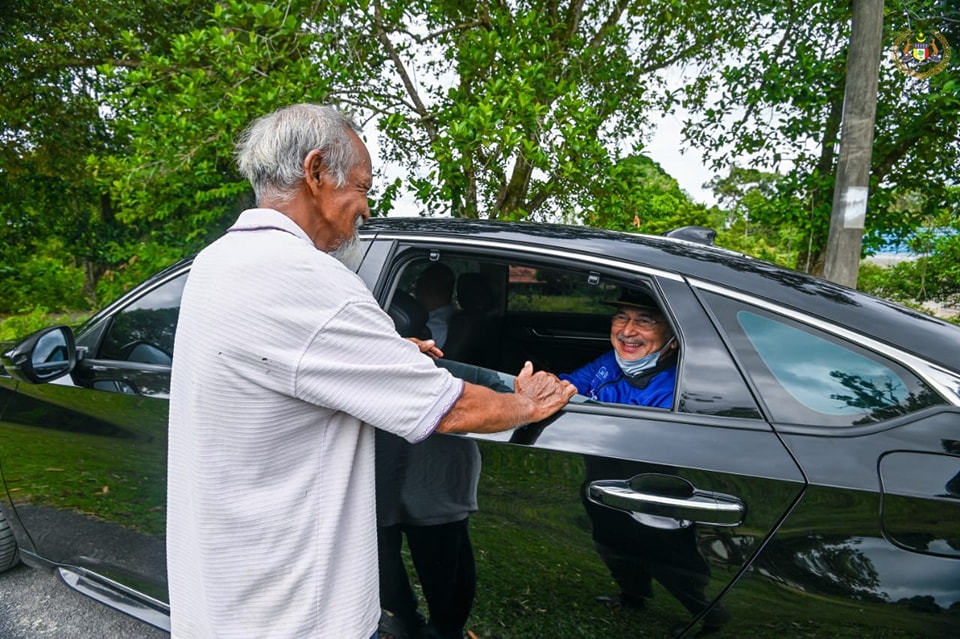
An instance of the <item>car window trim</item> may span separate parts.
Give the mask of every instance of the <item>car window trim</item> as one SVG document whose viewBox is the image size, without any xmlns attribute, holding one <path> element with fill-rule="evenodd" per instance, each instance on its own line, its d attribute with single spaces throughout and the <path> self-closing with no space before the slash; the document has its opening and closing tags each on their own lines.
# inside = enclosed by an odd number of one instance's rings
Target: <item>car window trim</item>
<svg viewBox="0 0 960 639">
<path fill-rule="evenodd" d="M 683 276 L 677 273 L 614 259 L 600 257 L 592 254 L 547 248 L 517 242 L 481 240 L 472 238 L 428 237 L 398 233 L 381 233 L 377 236 L 378 240 L 390 239 L 417 247 L 441 244 L 451 246 L 489 249 L 502 253 L 506 251 L 516 251 L 530 255 L 538 255 L 551 257 L 563 261 L 575 256 L 577 260 L 610 268 L 683 282 Z"/>
</svg>

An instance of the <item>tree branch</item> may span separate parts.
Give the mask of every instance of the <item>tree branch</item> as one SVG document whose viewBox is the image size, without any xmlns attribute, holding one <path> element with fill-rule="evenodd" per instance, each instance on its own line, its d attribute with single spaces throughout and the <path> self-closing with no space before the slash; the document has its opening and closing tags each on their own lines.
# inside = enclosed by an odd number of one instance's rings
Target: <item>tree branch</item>
<svg viewBox="0 0 960 639">
<path fill-rule="evenodd" d="M 414 105 L 415 112 L 419 114 L 425 130 L 426 130 L 431 143 L 436 142 L 438 135 L 436 130 L 429 118 L 429 114 L 414 85 L 405 66 L 387 34 L 383 24 L 382 6 L 380 0 L 375 0 L 375 19 L 377 31 L 376 36 L 378 40 L 385 48 L 399 75 L 407 93 Z"/>
</svg>

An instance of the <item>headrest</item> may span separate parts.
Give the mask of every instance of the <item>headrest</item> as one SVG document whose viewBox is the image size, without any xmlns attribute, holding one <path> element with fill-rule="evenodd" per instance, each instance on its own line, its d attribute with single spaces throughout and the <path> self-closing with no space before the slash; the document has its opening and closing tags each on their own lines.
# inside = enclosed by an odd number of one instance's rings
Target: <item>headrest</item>
<svg viewBox="0 0 960 639">
<path fill-rule="evenodd" d="M 495 309 L 495 299 L 493 291 L 485 278 L 479 273 L 464 273 L 459 276 L 457 283 L 457 298 L 459 306 L 465 310 L 473 310 L 487 311 Z"/>
<path fill-rule="evenodd" d="M 415 337 L 421 339 L 430 339 L 429 329 L 427 328 L 428 312 L 409 294 L 399 290 L 395 292 L 389 308 L 388 313 L 393 320 L 397 331 L 402 337 Z"/>
</svg>

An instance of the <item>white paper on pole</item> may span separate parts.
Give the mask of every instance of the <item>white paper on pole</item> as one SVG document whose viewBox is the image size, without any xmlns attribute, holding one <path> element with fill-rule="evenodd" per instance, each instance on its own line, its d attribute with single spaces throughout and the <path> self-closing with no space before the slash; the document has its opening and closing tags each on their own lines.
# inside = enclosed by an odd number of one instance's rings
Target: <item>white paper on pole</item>
<svg viewBox="0 0 960 639">
<path fill-rule="evenodd" d="M 865 216 L 867 204 L 868 192 L 868 187 L 847 187 L 842 196 L 841 204 L 843 215 L 843 227 L 853 229 L 863 229 L 865 224 Z"/>
</svg>

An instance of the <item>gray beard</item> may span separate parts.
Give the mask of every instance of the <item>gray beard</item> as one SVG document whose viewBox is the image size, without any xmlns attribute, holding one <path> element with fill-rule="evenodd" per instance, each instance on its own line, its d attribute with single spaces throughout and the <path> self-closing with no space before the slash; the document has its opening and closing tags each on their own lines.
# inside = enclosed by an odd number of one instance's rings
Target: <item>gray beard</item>
<svg viewBox="0 0 960 639">
<path fill-rule="evenodd" d="M 356 272 L 362 262 L 363 256 L 362 246 L 356 233 L 351 238 L 343 242 L 340 246 L 328 253 L 333 257 L 345 265 L 351 271 Z"/>
</svg>

